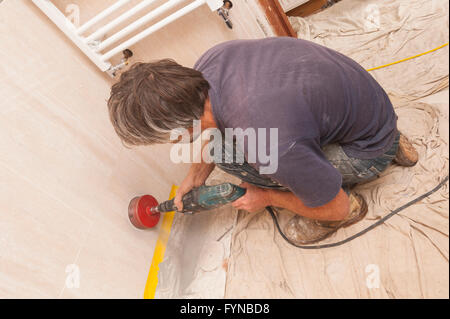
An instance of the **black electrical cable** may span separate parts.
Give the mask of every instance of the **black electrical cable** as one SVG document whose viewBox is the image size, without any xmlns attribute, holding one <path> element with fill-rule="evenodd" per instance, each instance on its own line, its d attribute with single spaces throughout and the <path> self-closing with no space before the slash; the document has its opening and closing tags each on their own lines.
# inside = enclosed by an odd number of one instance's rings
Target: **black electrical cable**
<svg viewBox="0 0 450 319">
<path fill-rule="evenodd" d="M 349 242 L 352 240 L 357 238 L 385 222 L 387 220 L 401 211 L 406 208 L 416 203 L 429 196 L 441 188 L 449 179 L 449 175 L 447 175 L 437 186 L 430 191 L 420 196 L 398 208 L 392 211 L 368 227 L 353 235 L 341 241 L 333 243 L 317 245 L 299 245 L 291 241 L 283 232 L 280 228 L 277 218 L 271 206 L 265 207 L 270 214 L 278 231 L 283 238 L 290 244 L 296 247 L 304 249 L 318 249 L 329 248 L 339 246 Z"/>
</svg>

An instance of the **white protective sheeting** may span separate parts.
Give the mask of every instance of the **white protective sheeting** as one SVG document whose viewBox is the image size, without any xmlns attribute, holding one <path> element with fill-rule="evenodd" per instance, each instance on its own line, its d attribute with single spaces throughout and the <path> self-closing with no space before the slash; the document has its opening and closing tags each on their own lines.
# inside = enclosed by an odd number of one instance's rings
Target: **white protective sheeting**
<svg viewBox="0 0 450 319">
<path fill-rule="evenodd" d="M 291 298 L 449 298 L 448 239 L 448 184 L 428 198 L 406 209 L 366 235 L 340 247 L 321 250 L 303 250 L 290 246 L 278 234 L 267 212 L 254 213 L 242 212 L 237 213 L 224 207 L 219 213 L 199 214 L 197 221 L 188 216 L 176 217 L 160 276 L 165 284 L 157 287 L 161 297 Z M 413 169 L 392 165 L 376 181 L 356 187 L 356 191 L 364 196 L 369 206 L 369 212 L 364 221 L 342 230 L 324 243 L 339 241 L 363 229 L 394 209 L 435 187 L 448 173 L 448 91 L 444 98 L 422 102 L 417 100 L 448 87 L 448 47 L 422 57 L 372 72 L 374 76 L 390 95 L 399 118 L 398 128 L 412 140 L 420 155 L 419 163 Z M 351 57 L 368 68 L 399 60 L 434 48 L 448 41 L 448 3 L 443 0 L 429 1 L 407 0 L 345 0 L 324 11 L 308 18 L 289 18 L 299 36 L 335 49 Z M 202 273 L 202 253 L 187 254 L 185 250 L 194 251 L 193 243 L 199 252 L 221 232 L 231 225 L 235 216 L 234 228 L 228 233 L 231 237 L 227 271 Z M 292 214 L 285 211 L 279 215 L 282 226 Z M 217 253 L 217 260 L 208 263 L 219 265 L 228 257 Z M 193 237 L 203 239 L 203 243 L 189 241 Z M 203 237 L 198 234 L 199 227 L 205 232 Z M 188 262 L 194 265 L 187 269 L 183 266 Z M 169 287 L 178 288 L 171 293 Z"/>
</svg>

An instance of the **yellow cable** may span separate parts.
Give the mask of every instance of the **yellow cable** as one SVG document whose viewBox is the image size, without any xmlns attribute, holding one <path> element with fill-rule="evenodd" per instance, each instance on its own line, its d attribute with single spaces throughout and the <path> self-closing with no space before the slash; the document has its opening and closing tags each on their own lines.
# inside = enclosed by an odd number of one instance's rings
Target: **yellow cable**
<svg viewBox="0 0 450 319">
<path fill-rule="evenodd" d="M 367 69 L 367 71 L 371 71 L 382 68 L 386 67 L 403 62 L 408 60 L 413 59 L 420 56 L 433 52 L 444 47 L 448 45 L 449 44 L 448 42 L 438 47 L 433 49 L 426 52 L 421 53 L 414 56 L 409 57 L 398 61 L 387 64 L 369 69 Z"/>
</svg>

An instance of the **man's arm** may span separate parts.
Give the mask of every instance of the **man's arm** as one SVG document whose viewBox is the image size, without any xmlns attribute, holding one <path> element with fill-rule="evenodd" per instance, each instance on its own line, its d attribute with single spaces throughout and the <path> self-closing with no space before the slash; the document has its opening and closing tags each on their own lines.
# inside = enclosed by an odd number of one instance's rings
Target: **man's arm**
<svg viewBox="0 0 450 319">
<path fill-rule="evenodd" d="M 182 211 L 183 207 L 182 199 L 185 194 L 189 192 L 192 188 L 197 187 L 203 185 L 215 167 L 215 163 L 207 161 L 202 156 L 204 148 L 207 147 L 209 142 L 202 141 L 201 151 L 202 150 L 199 154 L 195 154 L 194 156 L 198 156 L 198 159 L 200 159 L 200 163 L 192 163 L 188 173 L 182 182 L 177 190 L 174 202 L 178 210 L 178 211 Z M 207 159 L 210 160 L 210 158 Z"/>
<path fill-rule="evenodd" d="M 330 201 L 326 204 L 318 207 L 308 207 L 297 197 L 291 191 L 284 191 L 264 189 L 245 183 L 240 185 L 248 190 L 245 195 L 233 203 L 234 208 L 246 210 L 252 212 L 257 211 L 267 206 L 282 207 L 302 216 L 314 219 L 322 220 L 335 221 L 343 220 L 349 214 L 349 199 L 346 193 L 341 188 L 335 198 Z"/>
<path fill-rule="evenodd" d="M 291 192 L 258 188 L 247 184 L 247 194 L 234 203 L 241 208 L 252 211 L 268 206 L 282 207 L 298 214 L 309 218 L 333 221 L 342 220 L 349 214 L 349 199 L 347 195 L 342 189 L 342 175 L 329 161 L 321 149 L 317 138 L 308 138 L 297 141 L 286 153 L 279 157 L 277 171 L 269 177 L 288 188 Z"/>
</svg>

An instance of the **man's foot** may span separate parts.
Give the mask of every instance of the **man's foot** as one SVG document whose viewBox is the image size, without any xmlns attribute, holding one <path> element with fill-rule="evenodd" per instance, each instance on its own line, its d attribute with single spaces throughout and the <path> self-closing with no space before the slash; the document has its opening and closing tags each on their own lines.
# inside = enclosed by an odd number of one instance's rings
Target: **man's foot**
<svg viewBox="0 0 450 319">
<path fill-rule="evenodd" d="M 418 159 L 418 153 L 414 146 L 412 144 L 404 135 L 400 133 L 399 144 L 398 150 L 395 159 L 394 157 L 394 162 L 401 166 L 409 167 L 413 166 L 417 163 Z"/>
<path fill-rule="evenodd" d="M 308 218 L 298 215 L 291 218 L 285 227 L 284 231 L 286 236 L 293 242 L 300 245 L 312 244 L 325 239 L 337 231 L 340 227 L 347 227 L 363 219 L 367 213 L 368 209 L 367 203 L 361 195 L 354 193 L 350 193 L 349 197 L 350 203 L 350 211 L 347 217 L 341 221 L 321 221 Z"/>
</svg>

